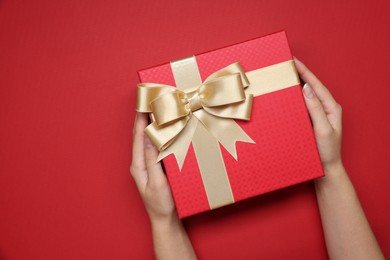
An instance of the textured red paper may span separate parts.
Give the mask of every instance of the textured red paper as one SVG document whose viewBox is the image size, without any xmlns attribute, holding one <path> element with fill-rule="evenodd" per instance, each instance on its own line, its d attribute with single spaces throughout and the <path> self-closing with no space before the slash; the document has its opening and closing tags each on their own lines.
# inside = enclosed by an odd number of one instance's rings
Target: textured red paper
<svg viewBox="0 0 390 260">
<path fill-rule="evenodd" d="M 297 85 L 286 89 L 259 96 L 255 98 L 250 122 L 236 121 L 256 143 L 255 145 L 241 142 L 237 142 L 238 162 L 221 146 L 224 159 L 234 197 L 236 202 L 247 198 L 323 176 L 323 173 L 310 122 L 302 94 L 301 86 Z M 237 61 L 241 63 L 245 71 L 250 71 L 292 59 L 285 32 L 279 32 L 264 37 L 258 38 L 198 55 L 196 57 L 200 73 L 203 80 L 213 72 Z M 194 152 L 191 145 L 181 172 L 180 172 L 173 154 L 163 160 L 180 217 L 182 218 L 209 210 L 209 206 Z M 139 71 L 140 81 L 175 85 L 170 65 L 166 64 Z"/>
</svg>

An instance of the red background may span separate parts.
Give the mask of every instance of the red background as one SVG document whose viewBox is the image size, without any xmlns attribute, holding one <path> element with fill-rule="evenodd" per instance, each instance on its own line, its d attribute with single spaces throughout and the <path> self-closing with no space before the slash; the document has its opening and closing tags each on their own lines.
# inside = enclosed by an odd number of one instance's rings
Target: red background
<svg viewBox="0 0 390 260">
<path fill-rule="evenodd" d="M 390 144 L 389 104 L 390 88 L 389 68 L 390 52 L 390 1 L 385 1 L 205 1 L 92 1 L 22 1 L 0 0 L 0 255 L 3 259 L 153 259 L 149 221 L 129 172 L 135 102 L 136 70 L 150 66 L 281 30 L 286 28 L 293 53 L 308 65 L 323 81 L 342 105 L 344 113 L 343 157 L 345 165 L 360 197 L 368 218 L 386 256 L 390 257 L 390 176 L 389 148 Z M 210 259 L 327 259 L 312 183 L 305 183 L 187 219 L 185 223 L 199 257 Z"/>
</svg>

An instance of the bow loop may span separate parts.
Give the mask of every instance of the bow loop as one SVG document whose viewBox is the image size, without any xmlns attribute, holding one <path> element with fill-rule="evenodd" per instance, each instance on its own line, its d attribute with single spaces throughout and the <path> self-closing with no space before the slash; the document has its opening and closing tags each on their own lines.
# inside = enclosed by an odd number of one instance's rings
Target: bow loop
<svg viewBox="0 0 390 260">
<path fill-rule="evenodd" d="M 207 81 L 200 86 L 198 92 L 201 98 L 203 107 L 214 107 L 226 105 L 238 102 L 245 100 L 244 86 L 242 82 L 240 74 L 236 73 L 235 74 L 227 75 L 215 78 Z"/>
<path fill-rule="evenodd" d="M 147 113 L 151 113 L 152 111 L 151 106 L 151 102 L 158 97 L 165 94 L 176 90 L 176 88 L 172 86 L 160 84 L 152 83 L 141 83 L 137 85 L 137 90 L 136 111 L 138 112 Z"/>
<path fill-rule="evenodd" d="M 239 62 L 235 62 L 211 74 L 205 81 L 206 82 L 210 81 L 209 80 L 224 76 L 234 74 L 239 74 L 241 78 L 244 88 L 248 87 L 250 84 L 250 83 L 247 76 L 240 63 Z"/>
</svg>

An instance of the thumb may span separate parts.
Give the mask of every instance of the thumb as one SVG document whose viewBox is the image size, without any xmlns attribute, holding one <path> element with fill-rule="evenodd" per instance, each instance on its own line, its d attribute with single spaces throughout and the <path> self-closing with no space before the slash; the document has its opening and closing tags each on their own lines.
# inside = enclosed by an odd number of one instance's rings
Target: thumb
<svg viewBox="0 0 390 260">
<path fill-rule="evenodd" d="M 145 159 L 146 167 L 148 175 L 148 180 L 151 185 L 158 185 L 164 183 L 166 178 L 164 173 L 160 162 L 155 162 L 157 161 L 158 153 L 159 153 L 156 147 L 155 147 L 147 136 L 146 135 L 144 140 L 145 146 Z"/>
<path fill-rule="evenodd" d="M 323 107 L 320 101 L 316 95 L 312 87 L 307 83 L 306 83 L 303 88 L 303 92 L 305 99 L 306 104 L 312 123 L 313 123 L 313 127 L 316 133 L 322 133 L 324 134 L 329 133 L 333 131 L 333 129 L 327 117 Z"/>
</svg>

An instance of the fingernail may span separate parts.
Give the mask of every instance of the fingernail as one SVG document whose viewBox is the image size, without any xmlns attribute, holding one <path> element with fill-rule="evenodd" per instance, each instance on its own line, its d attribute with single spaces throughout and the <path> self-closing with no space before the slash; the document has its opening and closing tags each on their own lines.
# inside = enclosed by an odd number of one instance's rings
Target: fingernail
<svg viewBox="0 0 390 260">
<path fill-rule="evenodd" d="M 149 138 L 145 136 L 144 141 L 146 147 L 148 148 L 152 148 L 154 146 L 150 139 Z"/>
<path fill-rule="evenodd" d="M 303 88 L 303 93 L 306 98 L 310 99 L 314 97 L 315 95 L 315 94 L 311 86 L 307 83 L 306 83 Z"/>
</svg>

